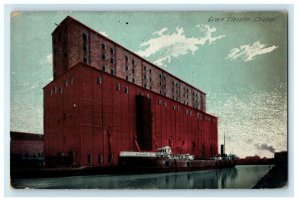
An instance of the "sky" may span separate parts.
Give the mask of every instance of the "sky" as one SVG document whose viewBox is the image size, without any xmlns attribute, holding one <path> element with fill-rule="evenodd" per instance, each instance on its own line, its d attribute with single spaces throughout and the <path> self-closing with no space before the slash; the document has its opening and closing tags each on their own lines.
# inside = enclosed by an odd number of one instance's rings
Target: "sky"
<svg viewBox="0 0 300 201">
<path fill-rule="evenodd" d="M 43 134 L 43 87 L 52 80 L 52 54 L 51 33 L 64 18 L 69 15 L 150 61 L 176 76 L 202 90 L 207 94 L 207 112 L 219 117 L 219 144 L 223 143 L 224 133 L 226 137 L 226 152 L 236 154 L 240 157 L 258 155 L 262 157 L 273 157 L 274 152 L 287 150 L 287 14 L 282 12 L 12 12 L 11 17 L 11 38 L 10 78 L 11 82 L 10 101 L 10 130 Z"/>
</svg>

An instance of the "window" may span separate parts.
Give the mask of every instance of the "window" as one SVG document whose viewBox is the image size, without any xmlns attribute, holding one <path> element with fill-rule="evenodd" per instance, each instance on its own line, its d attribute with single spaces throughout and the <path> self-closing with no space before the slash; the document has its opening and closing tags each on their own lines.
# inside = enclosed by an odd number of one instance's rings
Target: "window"
<svg viewBox="0 0 300 201">
<path fill-rule="evenodd" d="M 68 87 L 69 85 L 69 81 L 67 80 L 65 80 L 65 86 Z"/>
<path fill-rule="evenodd" d="M 104 71 L 106 70 L 106 66 L 104 64 L 102 67 L 103 72 Z"/>
<path fill-rule="evenodd" d="M 128 76 L 126 76 L 126 80 L 128 81 Z"/>
<path fill-rule="evenodd" d="M 128 65 L 126 63 L 125 70 L 128 70 Z"/>
<path fill-rule="evenodd" d="M 149 73 L 151 74 L 151 69 L 149 69 Z"/>
<path fill-rule="evenodd" d="M 133 77 L 132 82 L 135 83 L 135 79 Z"/>
<path fill-rule="evenodd" d="M 111 54 L 114 54 L 115 52 L 114 48 L 111 48 L 110 50 Z"/>
<path fill-rule="evenodd" d="M 54 87 L 54 93 L 57 93 L 57 87 Z"/>
<path fill-rule="evenodd" d="M 89 38 L 88 33 L 83 33 L 83 54 L 84 52 L 83 57 L 83 62 L 85 63 L 89 63 L 89 59 L 88 61 L 89 55 L 89 46 L 88 48 L 89 42 Z"/>
<path fill-rule="evenodd" d="M 114 63 L 114 58 L 111 58 L 110 61 L 113 65 Z"/>
<path fill-rule="evenodd" d="M 129 94 L 128 93 L 128 86 L 126 86 L 125 89 L 125 93 Z"/>
<path fill-rule="evenodd" d="M 103 157 L 100 153 L 98 156 L 98 163 L 102 164 L 103 162 Z"/>
<path fill-rule="evenodd" d="M 73 84 L 74 82 L 74 78 L 72 77 L 70 77 L 70 84 Z"/>
<path fill-rule="evenodd" d="M 83 59 L 84 64 L 85 62 L 86 64 L 88 60 L 85 56 Z"/>
<path fill-rule="evenodd" d="M 102 60 L 105 60 L 106 59 L 106 55 L 104 54 L 102 54 Z"/>
<path fill-rule="evenodd" d="M 134 59 L 132 59 L 132 63 L 134 66 L 135 62 Z"/>
<path fill-rule="evenodd" d="M 92 159 L 92 155 L 90 154 L 88 154 L 87 159 L 88 163 L 92 163 L 93 162 Z"/>
<path fill-rule="evenodd" d="M 125 56 L 125 61 L 128 62 L 128 58 L 129 57 Z"/>
<path fill-rule="evenodd" d="M 150 90 L 152 90 L 152 86 L 150 84 Z"/>
<path fill-rule="evenodd" d="M 133 67 L 132 72 L 134 75 L 135 73 L 135 69 Z"/>
<path fill-rule="evenodd" d="M 62 94 L 63 93 L 63 89 L 61 85 L 59 88 L 60 93 Z"/>
<path fill-rule="evenodd" d="M 53 94 L 52 89 L 50 89 L 50 96 L 54 95 Z"/>
<path fill-rule="evenodd" d="M 148 87 L 146 86 L 148 85 L 144 84 L 144 88 Z"/>
<path fill-rule="evenodd" d="M 106 46 L 103 42 L 101 46 L 103 51 L 104 50 L 106 49 Z"/>
<path fill-rule="evenodd" d="M 101 84 L 102 82 L 102 77 L 97 77 L 97 84 Z"/>
<path fill-rule="evenodd" d="M 121 84 L 119 82 L 117 85 L 117 89 L 119 92 L 121 88 Z"/>
<path fill-rule="evenodd" d="M 109 154 L 109 163 L 112 163 L 113 161 L 113 155 L 111 154 Z"/>
<path fill-rule="evenodd" d="M 114 75 L 115 75 L 115 69 L 113 67 L 111 70 L 111 74 Z"/>
</svg>

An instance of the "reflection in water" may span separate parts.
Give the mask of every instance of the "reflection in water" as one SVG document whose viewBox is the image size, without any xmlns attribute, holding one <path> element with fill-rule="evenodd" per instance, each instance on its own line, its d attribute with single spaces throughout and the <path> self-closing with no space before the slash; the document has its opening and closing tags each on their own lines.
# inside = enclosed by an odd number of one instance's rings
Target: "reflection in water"
<svg viewBox="0 0 300 201">
<path fill-rule="evenodd" d="M 67 189 L 96 189 L 94 188 L 103 189 L 209 189 L 232 188 L 251 188 L 268 172 L 270 167 L 267 165 L 259 165 L 241 166 L 243 165 L 232 168 L 190 172 L 172 173 L 153 174 L 135 175 L 112 175 L 78 176 L 58 178 L 19 179 L 13 180 L 11 185 L 16 188 L 23 188 L 27 187 L 32 188 Z"/>
</svg>

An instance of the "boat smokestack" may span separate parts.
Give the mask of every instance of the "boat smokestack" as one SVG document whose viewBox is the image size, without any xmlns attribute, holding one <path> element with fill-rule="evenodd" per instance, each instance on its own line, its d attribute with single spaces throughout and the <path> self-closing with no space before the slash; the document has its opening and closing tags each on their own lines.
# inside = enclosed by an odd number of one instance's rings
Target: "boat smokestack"
<svg viewBox="0 0 300 201">
<path fill-rule="evenodd" d="M 225 147 L 222 143 L 221 145 L 221 156 L 224 156 L 225 154 L 225 148 L 224 150 Z"/>
</svg>

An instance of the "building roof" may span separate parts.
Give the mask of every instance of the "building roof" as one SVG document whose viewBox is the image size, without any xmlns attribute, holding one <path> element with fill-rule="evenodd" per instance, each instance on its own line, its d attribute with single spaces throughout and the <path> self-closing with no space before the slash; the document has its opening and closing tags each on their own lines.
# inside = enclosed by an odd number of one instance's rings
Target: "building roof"
<svg viewBox="0 0 300 201">
<path fill-rule="evenodd" d="M 44 139 L 44 135 L 40 134 L 36 134 L 30 133 L 21 132 L 11 131 L 10 134 L 11 140 L 14 141 L 24 140 L 27 141 L 43 141 Z"/>
</svg>

